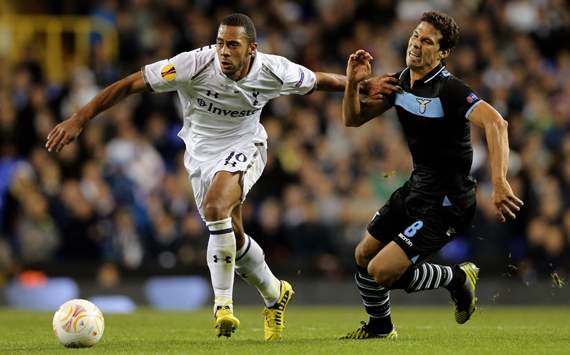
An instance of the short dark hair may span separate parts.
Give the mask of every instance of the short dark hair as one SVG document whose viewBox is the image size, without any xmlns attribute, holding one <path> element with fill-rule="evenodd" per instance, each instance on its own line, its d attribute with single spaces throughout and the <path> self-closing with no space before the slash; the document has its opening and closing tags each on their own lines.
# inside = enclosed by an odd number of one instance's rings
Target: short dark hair
<svg viewBox="0 0 570 355">
<path fill-rule="evenodd" d="M 458 42 L 459 38 L 459 27 L 455 21 L 452 17 L 446 14 L 434 11 L 430 11 L 422 14 L 421 22 L 426 22 L 430 24 L 440 31 L 442 37 L 439 42 L 440 46 L 440 50 L 451 50 L 455 47 Z"/>
<path fill-rule="evenodd" d="M 220 25 L 232 26 L 239 27 L 243 27 L 245 30 L 247 38 L 249 43 L 253 43 L 256 42 L 256 30 L 253 22 L 250 17 L 244 14 L 240 13 L 234 13 L 227 16 L 221 21 Z"/>
</svg>

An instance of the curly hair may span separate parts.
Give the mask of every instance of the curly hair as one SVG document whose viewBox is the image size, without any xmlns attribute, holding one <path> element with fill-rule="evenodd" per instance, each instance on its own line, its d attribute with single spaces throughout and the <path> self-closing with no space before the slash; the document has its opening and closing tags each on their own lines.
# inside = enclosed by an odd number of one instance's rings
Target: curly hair
<svg viewBox="0 0 570 355">
<path fill-rule="evenodd" d="M 234 13 L 227 16 L 221 21 L 220 25 L 243 27 L 245 30 L 247 39 L 250 44 L 256 42 L 256 30 L 253 22 L 250 17 L 244 14 L 240 13 Z"/>
<path fill-rule="evenodd" d="M 451 50 L 455 47 L 458 42 L 459 38 L 459 27 L 455 21 L 452 17 L 446 14 L 434 11 L 430 11 L 422 14 L 421 21 L 426 22 L 430 24 L 440 31 L 442 37 L 439 42 L 440 46 L 440 50 Z"/>
</svg>

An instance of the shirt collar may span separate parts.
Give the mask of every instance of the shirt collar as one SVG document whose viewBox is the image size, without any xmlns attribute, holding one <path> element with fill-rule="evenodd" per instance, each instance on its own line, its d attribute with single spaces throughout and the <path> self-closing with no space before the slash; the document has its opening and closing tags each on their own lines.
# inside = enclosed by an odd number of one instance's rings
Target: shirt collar
<svg viewBox="0 0 570 355">
<path fill-rule="evenodd" d="M 441 64 L 437 66 L 428 73 L 425 75 L 420 79 L 416 80 L 416 83 L 420 82 L 425 84 L 431 81 L 439 75 L 445 68 L 445 66 Z M 404 82 L 409 85 L 410 81 L 410 68 L 406 67 L 401 73 L 398 79 L 402 82 Z"/>
<path fill-rule="evenodd" d="M 439 75 L 445 68 L 445 66 L 441 64 L 440 64 L 433 69 L 421 79 L 419 79 L 423 81 L 423 83 L 427 83 Z"/>
<path fill-rule="evenodd" d="M 258 51 L 256 51 L 256 55 L 252 58 L 253 62 L 251 66 L 250 70 L 246 76 L 240 80 L 240 82 L 245 81 L 256 78 L 262 66 L 262 54 Z"/>
</svg>

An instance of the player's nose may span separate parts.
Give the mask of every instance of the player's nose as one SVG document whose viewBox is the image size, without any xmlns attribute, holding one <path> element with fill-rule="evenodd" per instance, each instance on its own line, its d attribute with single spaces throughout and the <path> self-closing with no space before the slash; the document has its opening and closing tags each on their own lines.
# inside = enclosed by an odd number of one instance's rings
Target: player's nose
<svg viewBox="0 0 570 355">
<path fill-rule="evenodd" d="M 220 52 L 222 56 L 226 57 L 230 55 L 228 47 L 224 45 L 221 49 Z"/>
</svg>

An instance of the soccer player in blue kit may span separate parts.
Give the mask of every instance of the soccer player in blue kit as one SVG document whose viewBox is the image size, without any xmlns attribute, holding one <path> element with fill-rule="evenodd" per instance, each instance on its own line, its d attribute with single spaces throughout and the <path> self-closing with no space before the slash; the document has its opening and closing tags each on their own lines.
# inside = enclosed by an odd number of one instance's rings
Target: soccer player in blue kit
<svg viewBox="0 0 570 355">
<path fill-rule="evenodd" d="M 397 333 L 391 321 L 390 290 L 402 289 L 409 293 L 445 287 L 449 291 L 455 306 L 455 320 L 460 324 L 467 322 L 476 308 L 475 290 L 479 269 L 471 262 L 450 266 L 433 264 L 425 261 L 427 257 L 441 249 L 457 233 L 463 232 L 470 224 L 476 208 L 475 192 L 476 183 L 469 175 L 473 154 L 470 138 L 470 122 L 484 130 L 489 152 L 493 191 L 492 197 L 498 218 L 502 223 L 508 218 L 513 218 L 524 204 L 513 192 L 507 180 L 507 171 L 509 150 L 507 130 L 507 123 L 496 110 L 480 98 L 464 83 L 446 70 L 445 61 L 458 41 L 459 27 L 450 16 L 437 12 L 425 12 L 409 39 L 406 54 L 406 68 L 396 74 L 402 91 L 373 100 L 361 99 L 359 95 L 359 83 L 371 76 L 371 55 L 362 49 L 350 56 L 347 66 L 347 81 L 343 101 L 343 120 L 346 126 L 359 126 L 380 115 L 391 107 L 395 108 L 413 159 L 413 170 L 409 180 L 392 194 L 389 200 L 373 217 L 367 228 L 367 232 L 354 251 L 358 269 L 354 278 L 370 321 L 345 335 L 342 339 L 397 338 Z"/>
</svg>

